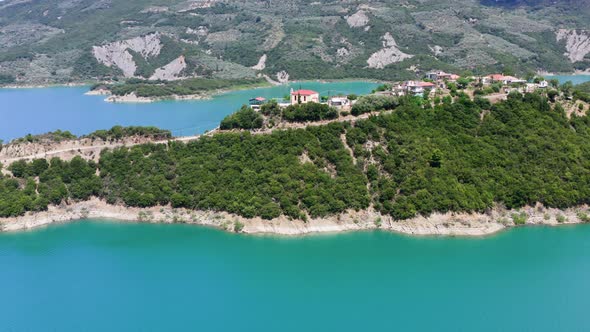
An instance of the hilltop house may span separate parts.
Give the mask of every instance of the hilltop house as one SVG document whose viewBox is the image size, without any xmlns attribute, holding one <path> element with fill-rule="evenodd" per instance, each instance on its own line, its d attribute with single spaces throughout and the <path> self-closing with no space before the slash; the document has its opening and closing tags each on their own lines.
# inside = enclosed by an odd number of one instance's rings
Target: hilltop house
<svg viewBox="0 0 590 332">
<path fill-rule="evenodd" d="M 259 110 L 261 105 L 265 103 L 266 101 L 266 99 L 262 97 L 255 97 L 257 98 L 253 98 L 249 99 L 249 105 L 252 109 Z"/>
<path fill-rule="evenodd" d="M 443 71 L 436 71 L 434 72 L 430 72 L 426 74 L 426 78 L 436 82 L 441 81 L 454 82 L 461 77 L 459 75 L 447 73 Z"/>
<path fill-rule="evenodd" d="M 335 97 L 331 97 L 328 101 L 328 105 L 332 107 L 341 108 L 348 106 L 350 106 L 351 103 L 349 99 L 345 96 L 333 96 Z"/>
<path fill-rule="evenodd" d="M 491 74 L 493 75 L 489 75 L 482 78 L 482 83 L 485 84 L 500 83 L 504 85 L 507 85 L 515 83 L 525 83 L 528 81 L 511 76 L 506 76 L 502 74 Z"/>
<path fill-rule="evenodd" d="M 415 81 L 410 81 L 403 83 L 405 84 L 407 93 L 416 96 L 424 96 L 424 93 L 428 93 L 432 90 L 436 88 L 436 84 L 431 82 Z"/>
<path fill-rule="evenodd" d="M 549 85 L 549 83 L 545 80 L 544 80 L 537 83 L 526 83 L 525 89 L 524 92 L 528 92 L 529 93 L 534 92 L 540 89 L 547 89 Z"/>
<path fill-rule="evenodd" d="M 401 96 L 408 95 L 421 96 L 423 97 L 425 93 L 429 93 L 436 89 L 437 85 L 431 82 L 417 81 L 407 81 L 400 84 L 395 85 L 391 88 L 394 96 Z"/>
<path fill-rule="evenodd" d="M 292 105 L 297 104 L 301 104 L 311 102 L 319 103 L 320 101 L 319 93 L 315 91 L 311 90 L 297 90 L 291 92 L 291 103 Z"/>
</svg>

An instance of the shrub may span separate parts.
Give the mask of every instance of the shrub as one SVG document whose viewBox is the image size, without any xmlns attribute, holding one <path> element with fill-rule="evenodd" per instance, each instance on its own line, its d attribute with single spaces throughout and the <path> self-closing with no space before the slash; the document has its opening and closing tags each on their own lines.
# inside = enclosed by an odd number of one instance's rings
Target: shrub
<svg viewBox="0 0 590 332">
<path fill-rule="evenodd" d="M 565 215 L 560 214 L 559 213 L 556 217 L 557 222 L 559 223 L 563 223 L 567 221 L 567 217 L 563 216 Z"/>
<path fill-rule="evenodd" d="M 511 216 L 512 219 L 515 225 L 523 225 L 526 223 L 527 217 L 526 213 L 525 212 L 522 212 L 518 213 L 513 213 Z"/>
<path fill-rule="evenodd" d="M 590 217 L 586 212 L 582 211 L 578 211 L 577 213 L 577 217 L 583 222 L 590 222 Z"/>
<path fill-rule="evenodd" d="M 351 110 L 351 114 L 357 116 L 361 114 L 377 111 L 395 109 L 399 104 L 397 98 L 388 96 L 372 95 L 364 96 L 358 99 L 358 101 L 353 105 Z"/>
<path fill-rule="evenodd" d="M 0 85 L 8 84 L 12 84 L 13 83 L 16 81 L 15 77 L 11 75 L 0 74 Z"/>
<path fill-rule="evenodd" d="M 240 129 L 257 129 L 263 127 L 263 119 L 261 115 L 249 107 L 244 104 L 240 110 L 233 114 L 229 115 L 222 120 L 220 126 L 221 130 Z"/>
<path fill-rule="evenodd" d="M 236 220 L 234 223 L 234 232 L 239 233 L 242 231 L 245 225 L 241 222 Z"/>
<path fill-rule="evenodd" d="M 286 121 L 293 122 L 318 121 L 325 120 L 334 119 L 338 117 L 338 111 L 334 108 L 324 104 L 310 102 L 310 103 L 291 105 L 284 109 L 283 113 L 283 117 Z"/>
<path fill-rule="evenodd" d="M 377 217 L 374 221 L 375 226 L 378 228 L 380 228 L 382 224 L 382 220 L 381 217 Z"/>
</svg>

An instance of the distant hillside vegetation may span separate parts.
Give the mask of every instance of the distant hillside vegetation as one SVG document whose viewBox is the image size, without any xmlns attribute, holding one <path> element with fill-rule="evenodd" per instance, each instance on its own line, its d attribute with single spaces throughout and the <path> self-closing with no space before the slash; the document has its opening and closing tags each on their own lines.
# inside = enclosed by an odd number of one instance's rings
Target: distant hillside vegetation
<svg viewBox="0 0 590 332">
<path fill-rule="evenodd" d="M 55 83 L 135 78 L 158 80 L 176 80 L 188 78 L 249 79 L 264 74 L 275 80 L 300 79 L 376 78 L 389 80 L 411 78 L 433 68 L 460 73 L 467 71 L 482 73 L 497 71 L 521 74 L 537 71 L 566 72 L 589 69 L 590 62 L 590 0 L 553 1 L 513 0 L 438 0 L 404 1 L 382 0 L 359 2 L 355 0 L 247 0 L 241 1 L 215 0 L 52 0 L 40 1 L 4 0 L 0 5 L 0 84 Z"/>
</svg>

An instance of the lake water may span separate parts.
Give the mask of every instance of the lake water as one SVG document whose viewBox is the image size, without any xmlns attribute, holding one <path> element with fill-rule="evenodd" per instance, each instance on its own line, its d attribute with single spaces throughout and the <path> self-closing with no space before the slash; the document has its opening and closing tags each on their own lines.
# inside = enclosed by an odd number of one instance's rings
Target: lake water
<svg viewBox="0 0 590 332">
<path fill-rule="evenodd" d="M 293 238 L 236 235 L 196 226 L 130 224 L 100 221 L 84 221 L 32 231 L 0 235 L 0 331 L 160 331 L 183 330 L 218 331 L 537 331 L 589 331 L 590 285 L 590 226 L 521 228 L 482 239 L 452 238 L 416 238 L 381 232 L 366 232 Z M 252 96 L 279 97 L 289 92 L 288 86 L 227 93 L 207 101 L 167 102 L 148 104 L 110 104 L 102 101 L 103 97 L 82 96 L 86 88 L 67 88 L 0 90 L 0 138 L 7 139 L 59 129 L 81 134 L 115 125 L 154 125 L 173 130 L 178 136 L 199 133 L 215 127 L 224 116 L 232 112 Z M 358 83 L 304 83 L 301 87 L 319 90 L 323 93 L 366 93 L 376 84 Z"/>
<path fill-rule="evenodd" d="M 561 84 L 566 83 L 564 82 L 570 81 L 574 84 L 579 84 L 584 83 L 590 81 L 590 75 L 556 75 L 554 76 L 545 76 L 546 79 L 551 79 L 555 78 L 558 79 Z"/>
<path fill-rule="evenodd" d="M 38 134 L 56 130 L 68 130 L 77 135 L 86 134 L 98 129 L 108 129 L 115 125 L 150 125 L 172 130 L 174 135 L 186 136 L 200 133 L 215 128 L 225 116 L 235 111 L 253 97 L 280 98 L 289 93 L 291 88 L 297 89 L 301 88 L 317 90 L 322 95 L 347 94 L 352 93 L 361 94 L 368 93 L 379 84 L 366 82 L 332 82 L 328 83 L 308 82 L 296 82 L 289 85 L 249 90 L 243 90 L 222 94 L 208 100 L 188 101 L 169 101 L 146 104 L 116 104 L 104 102 L 104 96 L 85 96 L 88 87 L 68 88 L 64 87 L 35 89 L 0 89 L 0 138 L 6 141 L 29 134 Z"/>
<path fill-rule="evenodd" d="M 237 235 L 196 226 L 131 224 L 99 221 L 84 221 L 28 232 L 0 234 L 0 314 L 0 331 L 384 331 L 589 331 L 590 285 L 590 226 L 520 228 L 482 239 L 425 237 L 409 237 L 383 232 L 364 232 L 294 238 Z"/>
</svg>

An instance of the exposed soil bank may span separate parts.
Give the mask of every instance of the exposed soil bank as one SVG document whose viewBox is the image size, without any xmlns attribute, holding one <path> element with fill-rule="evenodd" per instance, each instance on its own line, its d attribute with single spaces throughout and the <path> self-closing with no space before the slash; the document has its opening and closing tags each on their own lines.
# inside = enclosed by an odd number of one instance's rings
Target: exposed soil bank
<svg viewBox="0 0 590 332">
<path fill-rule="evenodd" d="M 515 226 L 513 215 L 518 212 L 496 209 L 485 214 L 448 213 L 444 214 L 434 214 L 428 217 L 417 217 L 409 220 L 395 221 L 389 216 L 384 216 L 370 209 L 363 211 L 349 211 L 340 215 L 308 220 L 307 222 L 280 217 L 272 220 L 263 220 L 259 218 L 250 219 L 223 212 L 197 211 L 182 209 L 174 209 L 168 206 L 145 208 L 135 208 L 109 204 L 96 198 L 87 201 L 50 207 L 46 212 L 28 213 L 24 216 L 0 219 L 0 232 L 29 230 L 55 223 L 62 223 L 81 219 L 92 218 L 110 219 L 151 223 L 182 223 L 211 226 L 232 232 L 240 228 L 242 233 L 259 234 L 300 235 L 314 233 L 337 232 L 381 229 L 411 235 L 470 236 L 483 236 L 492 234 Z M 581 211 L 587 211 L 587 206 L 565 210 L 549 209 L 539 206 L 522 208 L 517 214 L 526 216 L 526 225 L 555 225 L 584 223 Z"/>
</svg>

